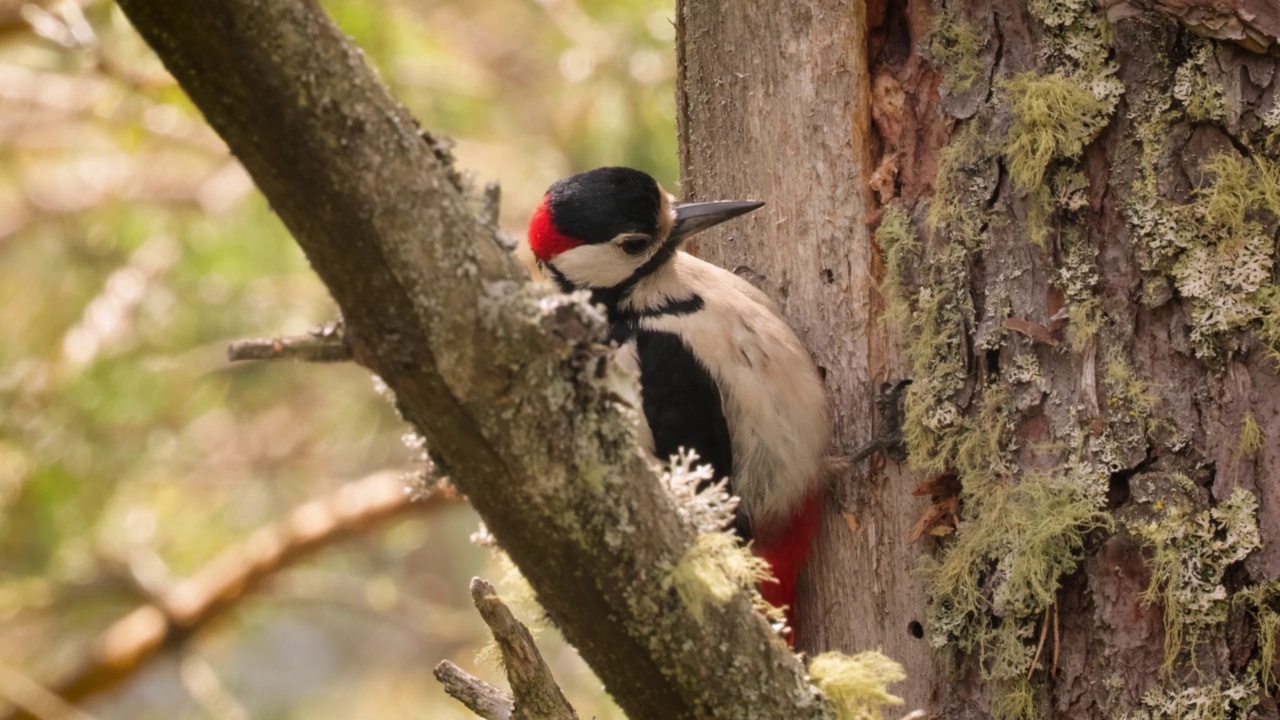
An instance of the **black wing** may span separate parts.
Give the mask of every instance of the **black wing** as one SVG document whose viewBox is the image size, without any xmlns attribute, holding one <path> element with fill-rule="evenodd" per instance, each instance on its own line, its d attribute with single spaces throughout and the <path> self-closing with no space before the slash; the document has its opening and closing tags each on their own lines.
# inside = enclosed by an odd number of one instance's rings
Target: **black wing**
<svg viewBox="0 0 1280 720">
<path fill-rule="evenodd" d="M 653 436 L 655 453 L 659 459 L 665 461 L 682 447 L 696 450 L 701 462 L 712 464 L 717 481 L 727 476 L 732 477 L 733 467 L 732 445 L 719 390 L 710 373 L 676 334 L 641 329 L 635 334 L 644 413 Z M 749 527 L 740 513 L 735 522 L 735 530 L 746 539 L 750 539 Z"/>
</svg>

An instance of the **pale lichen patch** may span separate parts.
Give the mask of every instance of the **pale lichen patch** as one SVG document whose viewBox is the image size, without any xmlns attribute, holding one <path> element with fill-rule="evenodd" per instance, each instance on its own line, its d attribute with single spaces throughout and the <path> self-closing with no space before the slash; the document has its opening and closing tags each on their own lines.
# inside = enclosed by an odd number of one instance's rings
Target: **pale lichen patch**
<svg viewBox="0 0 1280 720">
<path fill-rule="evenodd" d="M 1203 685 L 1151 688 L 1142 697 L 1143 709 L 1123 715 L 1119 720 L 1163 720 L 1169 718 L 1180 720 L 1224 720 L 1250 717 L 1250 711 L 1257 705 L 1259 686 L 1256 678 L 1251 675 Z"/>
<path fill-rule="evenodd" d="M 1209 121 L 1218 122 L 1225 119 L 1226 109 L 1222 84 L 1216 80 L 1210 72 L 1210 67 L 1214 62 L 1215 45 L 1210 41 L 1196 38 L 1190 58 L 1176 70 L 1172 94 L 1183 106 L 1189 118 L 1198 121 Z"/>
<path fill-rule="evenodd" d="M 1171 670 L 1182 652 L 1187 651 L 1193 659 L 1200 635 L 1208 628 L 1225 622 L 1229 608 L 1228 593 L 1223 580 L 1228 567 L 1242 560 L 1262 544 L 1257 522 L 1257 499 L 1252 493 L 1237 486 L 1230 496 L 1215 507 L 1197 511 L 1183 504 L 1167 505 L 1157 519 L 1133 524 L 1131 531 L 1152 549 L 1150 564 L 1151 580 L 1143 596 L 1146 602 L 1160 605 L 1163 609 L 1165 632 L 1165 670 Z"/>
</svg>

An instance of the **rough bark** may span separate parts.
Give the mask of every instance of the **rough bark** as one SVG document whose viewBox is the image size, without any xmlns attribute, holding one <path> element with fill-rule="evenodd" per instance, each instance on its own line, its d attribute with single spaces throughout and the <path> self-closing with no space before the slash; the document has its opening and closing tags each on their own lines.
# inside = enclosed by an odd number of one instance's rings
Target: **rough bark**
<svg viewBox="0 0 1280 720">
<path fill-rule="evenodd" d="M 684 526 L 633 443 L 634 385 L 607 361 L 602 317 L 579 301 L 523 284 L 514 263 L 475 214 L 447 155 L 419 132 L 406 111 L 392 100 L 358 53 L 311 0 L 225 1 L 122 0 L 121 7 L 257 182 L 342 309 L 353 357 L 379 374 L 396 396 L 396 402 L 534 588 L 541 604 L 632 718 L 755 717 L 819 718 L 826 712 L 797 662 L 741 593 L 715 595 L 697 573 L 675 573 L 692 546 L 693 530 Z"/>
<path fill-rule="evenodd" d="M 746 264 L 762 275 L 825 369 L 845 447 L 868 435 L 873 381 L 902 376 L 915 380 L 907 399 L 908 477 L 848 478 L 837 489 L 806 604 L 817 627 L 799 628 L 806 649 L 853 648 L 879 643 L 908 668 L 907 700 L 945 717 L 1275 717 L 1273 662 L 1280 549 L 1280 402 L 1276 246 L 1280 136 L 1274 3 L 988 0 L 837 3 L 814 0 L 788 3 L 681 2 L 680 116 L 684 188 L 700 199 L 749 196 L 771 201 L 771 214 L 728 239 L 702 241 L 701 254 L 727 266 Z M 904 538 L 918 519 L 925 539 L 911 547 Z"/>
</svg>

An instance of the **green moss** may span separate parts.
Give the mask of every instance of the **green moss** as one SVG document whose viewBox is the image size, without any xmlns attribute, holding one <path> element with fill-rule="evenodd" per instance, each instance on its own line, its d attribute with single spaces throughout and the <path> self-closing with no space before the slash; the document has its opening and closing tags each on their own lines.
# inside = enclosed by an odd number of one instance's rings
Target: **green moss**
<svg viewBox="0 0 1280 720">
<path fill-rule="evenodd" d="M 1256 518 L 1257 500 L 1249 491 L 1237 486 L 1228 498 L 1215 507 L 1195 512 L 1180 504 L 1166 508 L 1161 518 L 1136 525 L 1131 529 L 1151 550 L 1150 570 L 1152 579 L 1143 595 L 1144 602 L 1162 605 L 1165 631 L 1165 670 L 1170 671 L 1184 650 L 1194 660 L 1199 637 L 1207 629 L 1225 622 L 1229 608 L 1223 578 L 1228 567 L 1242 560 L 1262 544 Z"/>
<path fill-rule="evenodd" d="M 696 617 L 701 619 L 709 605 L 724 605 L 739 591 L 753 592 L 757 583 L 770 578 L 767 563 L 753 554 L 739 543 L 733 534 L 726 532 L 700 533 L 693 545 L 689 547 L 669 577 L 669 581 Z"/>
<path fill-rule="evenodd" d="M 1066 334 L 1068 345 L 1073 352 L 1083 352 L 1094 338 L 1101 327 L 1102 319 L 1100 300 L 1091 297 L 1087 300 L 1069 305 L 1067 309 L 1068 313 L 1068 322 L 1066 328 Z"/>
<path fill-rule="evenodd" d="M 1074 571 L 1083 554 L 1086 535 L 1094 529 L 1111 527 L 1112 519 L 1102 508 L 1092 475 L 1086 476 L 1070 463 L 1054 473 L 1029 473 L 1017 480 L 1010 456 L 1013 423 L 1009 415 L 1007 393 L 998 385 L 991 385 L 973 418 L 958 435 L 951 461 L 962 483 L 961 496 L 964 520 L 940 560 L 926 560 L 921 567 L 930 585 L 930 639 L 935 648 L 952 645 L 965 652 L 977 652 L 986 678 L 999 684 L 1000 718 L 1034 717 L 1034 698 L 1027 680 L 1032 669 L 1037 622 L 1053 603 L 1062 577 Z M 1003 620 L 997 625 L 990 622 L 993 614 Z"/>
<path fill-rule="evenodd" d="M 970 122 L 963 127 L 939 153 L 934 192 L 926 218 L 926 227 L 949 243 L 954 242 L 969 250 L 979 250 L 984 243 L 984 228 L 989 218 L 988 212 L 975 212 L 975 208 L 983 207 L 990 191 L 983 176 L 993 152 L 984 137 L 984 130 L 979 122 Z"/>
<path fill-rule="evenodd" d="M 886 207 L 875 237 L 883 255 L 885 270 L 884 280 L 881 284 L 881 294 L 885 298 L 886 310 L 885 321 L 895 326 L 902 326 L 910 321 L 911 310 L 904 283 L 906 264 L 918 256 L 919 242 L 906 211 L 899 204 L 895 203 Z"/>
<path fill-rule="evenodd" d="M 1041 186 L 1050 163 L 1058 158 L 1075 159 L 1081 154 L 1086 144 L 1094 138 L 1109 121 L 1115 103 L 1107 98 L 1098 98 L 1079 80 L 1061 75 L 1043 75 L 1036 72 L 1025 72 L 1005 81 L 1000 85 L 1008 97 L 1014 120 L 1003 153 L 1013 182 L 1020 190 L 1030 191 Z"/>
<path fill-rule="evenodd" d="M 1277 649 L 1277 633 L 1280 633 L 1280 613 L 1268 606 L 1259 609 L 1256 617 L 1258 624 L 1259 641 L 1258 646 L 1259 675 L 1264 686 L 1268 692 L 1273 692 L 1280 688 L 1280 684 L 1277 680 L 1274 667 L 1275 656 Z"/>
<path fill-rule="evenodd" d="M 935 15 L 928 43 L 928 50 L 934 65 L 942 75 L 941 87 L 948 92 L 958 92 L 971 89 L 977 81 L 983 69 L 980 56 L 987 43 L 986 36 L 971 23 L 954 13 L 943 11 Z"/>
<path fill-rule="evenodd" d="M 904 432 L 912 468 L 933 472 L 943 472 L 951 465 L 958 449 L 964 424 L 961 412 L 953 398 L 963 388 L 966 372 L 962 358 L 963 348 L 964 314 L 971 312 L 967 294 L 960 289 L 965 278 L 963 250 L 953 245 L 940 252 L 940 257 L 929 266 L 927 276 L 914 297 L 908 329 L 909 342 L 907 352 L 913 380 L 905 399 Z"/>
<path fill-rule="evenodd" d="M 1074 166 L 1062 166 L 1054 172 L 1049 182 L 1037 185 L 1028 192 L 1028 209 L 1027 228 L 1029 237 L 1038 247 L 1045 249 L 1051 233 L 1061 239 L 1063 245 L 1072 245 L 1077 251 L 1078 257 L 1065 259 L 1064 268 L 1073 270 L 1084 249 L 1093 252 L 1092 246 L 1082 240 L 1081 228 L 1065 219 L 1056 223 L 1051 222 L 1059 211 L 1076 213 L 1088 207 L 1089 180 L 1085 174 Z"/>
<path fill-rule="evenodd" d="M 1046 249 L 1048 240 L 1053 229 L 1050 223 L 1054 214 L 1050 190 L 1046 185 L 1039 185 L 1029 191 L 1027 197 L 1028 202 L 1027 233 L 1030 240 L 1039 248 Z"/>
<path fill-rule="evenodd" d="M 1070 435 L 1064 452 L 1070 459 L 1051 472 L 1030 472 L 1018 478 L 1012 457 L 1014 424 L 1006 389 L 999 383 L 987 386 L 977 411 L 956 431 L 949 463 L 960 479 L 963 521 L 939 560 L 926 559 L 921 566 L 930 591 L 929 638 L 934 647 L 950 647 L 977 654 L 984 678 L 996 684 L 997 717 L 1016 718 L 1035 717 L 1035 696 L 1030 681 L 1039 620 L 1054 602 L 1062 578 L 1075 570 L 1083 556 L 1087 534 L 1095 530 L 1112 528 L 1113 520 L 1105 510 L 1106 468 L 1086 458 L 1097 451 L 1087 445 L 1083 432 Z"/>
<path fill-rule="evenodd" d="M 992 717 L 998 720 L 1034 720 L 1039 717 L 1036 694 L 1035 689 L 1030 680 L 1024 677 L 1011 681 L 998 693 L 993 696 L 991 708 Z"/>
<path fill-rule="evenodd" d="M 1205 191 L 1197 193 L 1204 202 L 1204 219 L 1205 223 L 1225 225 L 1236 231 L 1244 230 L 1249 220 L 1248 214 L 1257 211 L 1265 211 L 1273 213 L 1280 207 L 1280 170 L 1275 163 L 1264 157 L 1255 157 L 1254 162 L 1250 164 L 1236 154 L 1224 153 L 1216 156 L 1202 166 L 1202 170 L 1214 178 Z"/>
<path fill-rule="evenodd" d="M 1096 9 L 1092 0 L 1030 0 L 1028 7 L 1031 14 L 1043 27 L 1048 52 L 1044 60 L 1047 70 L 1080 79 L 1088 85 L 1096 97 L 1108 99 L 1113 104 L 1123 92 L 1123 85 L 1115 76 L 1118 68 L 1111 59 L 1112 38 L 1107 20 Z"/>
<path fill-rule="evenodd" d="M 1112 41 L 1108 25 L 1089 0 L 1032 0 L 1027 7 L 1044 30 L 1045 50 L 1039 71 L 1022 73 L 999 83 L 1010 105 L 1013 121 L 1002 150 L 1014 186 L 1028 194 L 1027 234 L 1037 246 L 1044 248 L 1051 233 L 1070 224 L 1054 221 L 1059 209 L 1075 213 L 1087 207 L 1087 178 L 1072 166 L 1060 167 L 1049 184 L 1044 182 L 1048 169 L 1054 161 L 1075 160 L 1109 122 L 1124 88 L 1116 76 L 1117 68 L 1110 58 Z"/>
<path fill-rule="evenodd" d="M 886 705 L 901 705 L 904 700 L 888 692 L 888 684 L 905 680 L 906 675 L 901 665 L 878 652 L 868 651 L 851 656 L 836 652 L 829 652 L 818 655 L 810 661 L 808 670 L 813 683 L 825 694 L 837 720 L 879 720 L 882 716 L 881 708 Z"/>
<path fill-rule="evenodd" d="M 1007 626 L 1022 620 L 1034 620 L 1054 599 L 1062 576 L 1073 571 L 1081 558 L 1086 534 L 1094 529 L 1112 527 L 1110 515 L 1099 509 L 1088 489 L 1066 477 L 1036 474 L 1017 482 L 1002 482 L 971 493 L 967 487 L 962 494 L 966 507 L 965 520 L 941 562 L 926 568 L 936 606 L 934 643 L 938 646 L 955 639 L 966 649 L 989 646 L 989 641 L 1010 639 L 998 637 L 982 626 L 980 619 L 984 610 L 998 609 Z M 993 568 L 997 581 L 989 599 L 984 593 L 983 568 Z M 1019 670 L 1024 673 L 1029 669 L 1025 664 Z"/>
<path fill-rule="evenodd" d="M 954 643 L 961 651 L 978 653 L 984 676 L 999 685 L 997 718 L 1034 718 L 1034 700 L 1028 680 L 1032 671 L 1037 621 L 1054 601 L 1062 577 L 1074 571 L 1083 554 L 1086 534 L 1095 529 L 1111 527 L 1111 518 L 1084 487 L 1067 477 L 1040 475 L 983 488 L 980 494 L 964 491 L 966 518 L 941 561 L 923 566 L 931 587 L 930 640 L 937 648 Z M 1003 620 L 994 628 L 989 618 L 994 614 Z"/>
<path fill-rule="evenodd" d="M 1245 457 L 1255 455 L 1262 448 L 1262 438 L 1260 428 L 1252 412 L 1247 412 L 1242 422 L 1240 437 L 1237 449 L 1238 454 Z"/>
<path fill-rule="evenodd" d="M 1130 417 L 1144 419 L 1150 417 L 1158 398 L 1147 381 L 1139 377 L 1129 364 L 1123 351 L 1118 347 L 1112 347 L 1107 353 L 1103 380 L 1109 392 L 1108 403 L 1110 408 L 1123 411 Z"/>
</svg>

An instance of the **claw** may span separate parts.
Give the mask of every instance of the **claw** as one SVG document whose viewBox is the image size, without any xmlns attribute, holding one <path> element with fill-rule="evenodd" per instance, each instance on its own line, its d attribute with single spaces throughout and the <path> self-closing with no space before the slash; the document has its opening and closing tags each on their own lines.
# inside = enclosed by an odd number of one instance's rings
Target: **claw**
<svg viewBox="0 0 1280 720">
<path fill-rule="evenodd" d="M 903 391 L 912 382 L 909 378 L 894 382 L 885 382 L 881 384 L 875 403 L 880 420 L 878 436 L 850 456 L 850 463 L 859 462 L 871 456 L 878 451 L 883 453 L 887 458 L 900 463 L 907 459 L 907 449 L 902 431 L 903 399 Z"/>
</svg>

